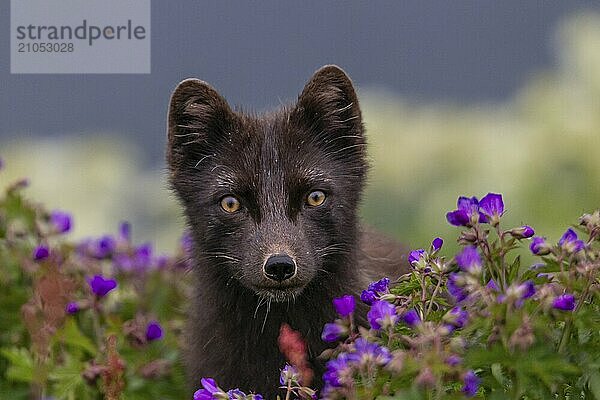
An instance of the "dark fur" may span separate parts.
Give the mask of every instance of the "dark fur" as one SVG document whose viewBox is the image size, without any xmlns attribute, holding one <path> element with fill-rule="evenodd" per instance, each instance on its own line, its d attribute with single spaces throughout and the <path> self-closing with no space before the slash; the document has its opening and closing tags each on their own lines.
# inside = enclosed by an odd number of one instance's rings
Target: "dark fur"
<svg viewBox="0 0 600 400">
<path fill-rule="evenodd" d="M 191 385 L 198 387 L 202 376 L 214 377 L 224 389 L 237 387 L 275 397 L 279 371 L 285 361 L 277 346 L 277 338 L 282 322 L 300 331 L 308 342 L 312 359 L 327 347 L 320 338 L 323 325 L 335 318 L 331 300 L 348 292 L 358 296 L 372 278 L 383 276 L 382 270 L 399 276 L 406 268 L 400 246 L 376 233 L 359 230 L 357 211 L 367 171 L 365 140 L 359 104 L 350 79 L 337 66 L 326 66 L 317 71 L 305 87 L 296 104 L 266 115 L 254 115 L 232 111 L 226 101 L 206 83 L 198 80 L 184 80 L 172 95 L 169 113 L 167 155 L 172 186 L 182 203 L 194 241 L 195 294 L 189 314 L 187 362 Z M 295 258 L 298 268 L 297 276 L 280 284 L 265 278 L 262 268 L 267 256 L 283 252 Z M 234 194 L 243 203 L 240 211 L 229 215 L 220 208 L 219 200 L 227 194 Z M 306 195 L 315 188 L 324 191 L 328 197 L 321 207 L 312 208 L 305 205 Z M 315 361 L 316 374 L 322 373 L 322 365 Z M 364 308 L 358 312 L 364 320 Z"/>
</svg>

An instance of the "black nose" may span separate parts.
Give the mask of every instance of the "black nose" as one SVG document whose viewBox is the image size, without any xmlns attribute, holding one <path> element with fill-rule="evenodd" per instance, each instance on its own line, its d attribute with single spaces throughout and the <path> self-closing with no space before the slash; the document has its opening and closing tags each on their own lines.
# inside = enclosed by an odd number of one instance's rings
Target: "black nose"
<svg viewBox="0 0 600 400">
<path fill-rule="evenodd" d="M 264 272 L 265 276 L 269 278 L 278 282 L 281 282 L 292 277 L 296 274 L 296 265 L 293 259 L 289 256 L 285 254 L 277 254 L 269 257 L 264 265 Z"/>
</svg>

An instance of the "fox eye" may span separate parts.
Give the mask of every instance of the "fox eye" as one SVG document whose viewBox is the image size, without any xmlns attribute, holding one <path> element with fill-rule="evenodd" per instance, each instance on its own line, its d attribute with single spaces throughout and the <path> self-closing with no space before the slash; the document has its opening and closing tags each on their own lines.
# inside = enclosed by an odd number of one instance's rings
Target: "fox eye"
<svg viewBox="0 0 600 400">
<path fill-rule="evenodd" d="M 240 203 L 238 199 L 233 196 L 228 195 L 222 198 L 220 202 L 220 205 L 223 210 L 229 213 L 233 213 L 239 210 L 240 207 Z"/>
<path fill-rule="evenodd" d="M 319 190 L 317 190 L 310 193 L 307 198 L 306 201 L 307 204 L 312 207 L 316 207 L 321 205 L 325 202 L 326 196 L 324 192 Z"/>
</svg>

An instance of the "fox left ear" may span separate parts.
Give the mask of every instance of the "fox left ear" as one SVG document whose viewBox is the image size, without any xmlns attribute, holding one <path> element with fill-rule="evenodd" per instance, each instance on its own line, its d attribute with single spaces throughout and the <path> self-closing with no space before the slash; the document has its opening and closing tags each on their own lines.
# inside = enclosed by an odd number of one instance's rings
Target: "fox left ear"
<svg viewBox="0 0 600 400">
<path fill-rule="evenodd" d="M 315 135 L 326 142 L 337 140 L 336 145 L 341 145 L 355 153 L 359 152 L 362 157 L 365 151 L 362 118 L 357 96 L 350 78 L 342 69 L 335 65 L 327 65 L 316 71 L 299 96 L 297 104 L 292 113 L 292 117 L 295 121 L 311 131 Z M 348 153 L 341 152 L 347 157 Z"/>
</svg>

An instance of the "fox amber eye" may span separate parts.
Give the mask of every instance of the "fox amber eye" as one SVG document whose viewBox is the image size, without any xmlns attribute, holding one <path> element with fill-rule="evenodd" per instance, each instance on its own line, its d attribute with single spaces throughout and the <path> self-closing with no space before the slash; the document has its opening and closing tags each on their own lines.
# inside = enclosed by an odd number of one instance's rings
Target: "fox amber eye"
<svg viewBox="0 0 600 400">
<path fill-rule="evenodd" d="M 309 206 L 315 207 L 319 206 L 323 204 L 326 198 L 326 197 L 325 193 L 319 190 L 318 190 L 311 192 L 308 196 L 306 201 Z"/>
<path fill-rule="evenodd" d="M 235 197 L 231 196 L 226 196 L 221 199 L 221 200 L 220 204 L 222 209 L 225 211 L 229 213 L 233 213 L 239 210 L 240 206 L 240 202 Z"/>
</svg>

